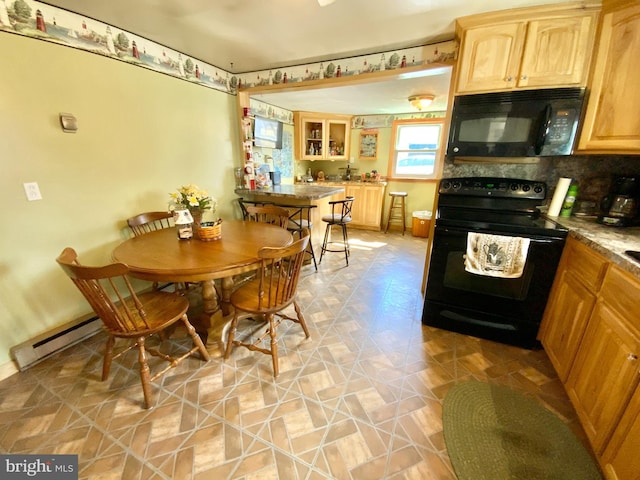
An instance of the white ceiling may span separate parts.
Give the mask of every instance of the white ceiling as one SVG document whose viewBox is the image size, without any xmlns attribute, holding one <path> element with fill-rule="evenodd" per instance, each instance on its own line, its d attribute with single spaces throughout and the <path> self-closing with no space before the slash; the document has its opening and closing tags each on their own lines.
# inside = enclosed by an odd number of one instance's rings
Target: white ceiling
<svg viewBox="0 0 640 480">
<path fill-rule="evenodd" d="M 454 18 L 477 13 L 549 3 L 562 3 L 569 0 L 511 0 L 507 3 L 502 0 L 337 0 L 323 8 L 314 0 L 109 0 L 105 1 L 69 0 L 44 0 L 49 4 L 87 16 L 143 37 L 232 73 L 242 73 L 368 54 L 429 44 L 454 39 Z M 409 82 L 400 88 L 399 83 L 352 87 L 330 100 L 318 93 L 302 92 L 309 103 L 312 97 L 319 97 L 320 104 L 326 105 L 331 101 L 335 114 L 347 109 L 349 113 L 398 113 L 398 109 L 408 111 L 407 92 L 438 94 L 448 82 L 447 76 L 432 76 Z M 365 105 L 373 103 L 378 96 L 387 99 L 376 106 L 377 112 L 365 112 Z M 281 102 L 301 102 L 292 96 L 290 100 L 280 97 L 278 106 L 289 108 Z M 438 97 L 431 109 L 440 109 Z M 305 106 L 304 110 L 327 111 Z M 393 103 L 389 99 L 393 96 L 397 98 Z"/>
</svg>

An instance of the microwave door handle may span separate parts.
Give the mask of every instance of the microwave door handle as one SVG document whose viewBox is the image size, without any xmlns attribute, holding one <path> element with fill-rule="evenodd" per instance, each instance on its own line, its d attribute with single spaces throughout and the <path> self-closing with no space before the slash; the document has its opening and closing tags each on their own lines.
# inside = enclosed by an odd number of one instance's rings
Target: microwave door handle
<svg viewBox="0 0 640 480">
<path fill-rule="evenodd" d="M 547 104 L 543 113 L 543 121 L 541 122 L 539 130 L 537 134 L 536 139 L 534 146 L 534 151 L 537 156 L 541 153 L 546 140 L 551 118 L 552 110 L 551 105 Z"/>
</svg>

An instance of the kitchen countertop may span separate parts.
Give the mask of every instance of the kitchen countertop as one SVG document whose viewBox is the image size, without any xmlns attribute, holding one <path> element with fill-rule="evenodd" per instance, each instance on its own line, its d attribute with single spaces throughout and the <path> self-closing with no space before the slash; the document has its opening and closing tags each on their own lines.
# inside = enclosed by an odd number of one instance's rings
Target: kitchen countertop
<svg viewBox="0 0 640 480">
<path fill-rule="evenodd" d="M 639 277 L 640 277 L 640 262 L 625 254 L 625 250 L 633 250 L 640 251 L 640 227 L 612 227 L 597 223 L 595 218 L 588 217 L 582 218 L 573 216 L 569 218 L 557 217 L 548 217 L 569 229 L 569 235 L 581 241 L 601 254 L 615 264 Z"/>
<path fill-rule="evenodd" d="M 335 185 L 333 186 L 321 186 L 310 184 L 304 184 L 286 185 L 282 185 L 274 186 L 267 189 L 256 189 L 236 188 L 235 193 L 240 196 L 253 195 L 263 195 L 277 197 L 304 199 L 314 200 L 338 194 L 344 192 L 344 187 Z"/>
<path fill-rule="evenodd" d="M 340 181 L 326 181 L 302 182 L 296 182 L 295 185 L 304 185 L 331 186 L 340 186 L 357 184 L 360 185 L 373 185 L 371 186 L 379 185 L 386 186 L 388 182 L 384 181 L 370 182 L 364 181 L 364 182 L 359 179 L 348 181 L 344 180 Z"/>
</svg>

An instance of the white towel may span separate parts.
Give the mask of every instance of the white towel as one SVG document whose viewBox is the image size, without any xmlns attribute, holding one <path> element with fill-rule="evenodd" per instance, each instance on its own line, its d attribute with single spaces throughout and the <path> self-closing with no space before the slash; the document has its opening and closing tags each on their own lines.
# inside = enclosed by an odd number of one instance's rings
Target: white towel
<svg viewBox="0 0 640 480">
<path fill-rule="evenodd" d="M 506 278 L 518 278 L 522 276 L 527 257 L 530 239 L 526 238 L 484 234 L 469 232 L 467 236 L 467 248 L 465 258 L 465 270 L 471 273 L 488 276 Z"/>
</svg>

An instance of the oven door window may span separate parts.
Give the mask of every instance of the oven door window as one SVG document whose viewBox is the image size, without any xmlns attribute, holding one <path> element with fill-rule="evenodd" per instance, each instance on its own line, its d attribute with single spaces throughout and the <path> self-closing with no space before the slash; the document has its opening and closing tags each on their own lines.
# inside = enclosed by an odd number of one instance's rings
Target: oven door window
<svg viewBox="0 0 640 480">
<path fill-rule="evenodd" d="M 521 301 L 526 299 L 533 272 L 535 271 L 535 265 L 531 262 L 526 263 L 522 276 L 518 278 L 501 278 L 484 276 L 466 272 L 464 265 L 464 251 L 450 251 L 447 255 L 443 283 L 443 287 L 481 294 Z"/>
</svg>

